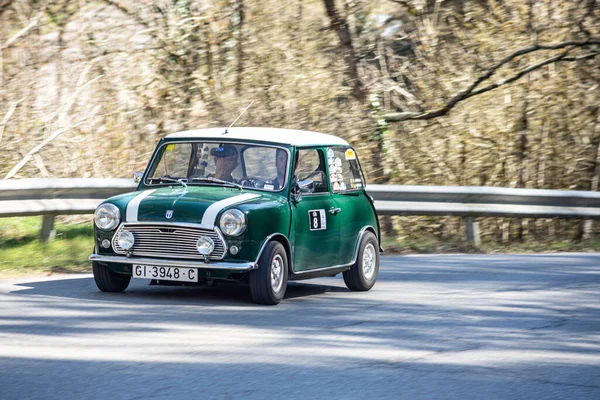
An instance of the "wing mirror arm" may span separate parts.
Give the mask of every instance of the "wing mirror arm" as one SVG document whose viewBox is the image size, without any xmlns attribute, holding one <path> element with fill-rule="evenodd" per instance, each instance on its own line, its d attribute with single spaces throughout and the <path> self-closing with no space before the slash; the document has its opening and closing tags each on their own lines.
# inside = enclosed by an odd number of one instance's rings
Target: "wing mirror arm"
<svg viewBox="0 0 600 400">
<path fill-rule="evenodd" d="M 291 184 L 291 200 L 295 203 L 297 203 L 301 201 L 302 197 L 302 193 L 300 189 L 300 186 L 297 181 L 297 177 L 295 175 L 292 179 Z"/>
</svg>

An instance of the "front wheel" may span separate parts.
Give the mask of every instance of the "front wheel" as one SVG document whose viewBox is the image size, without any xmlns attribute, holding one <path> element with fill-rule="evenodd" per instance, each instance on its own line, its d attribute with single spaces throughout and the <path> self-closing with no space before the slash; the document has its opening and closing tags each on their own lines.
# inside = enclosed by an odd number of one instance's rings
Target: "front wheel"
<svg viewBox="0 0 600 400">
<path fill-rule="evenodd" d="M 92 264 L 93 276 L 98 289 L 104 292 L 123 292 L 128 286 L 131 279 L 131 275 L 120 274 L 113 271 L 107 266 L 98 262 L 93 261 Z"/>
<path fill-rule="evenodd" d="M 350 290 L 357 291 L 369 291 L 374 285 L 378 275 L 380 259 L 378 248 L 378 242 L 376 236 L 371 232 L 366 232 L 361 241 L 357 258 L 355 263 L 350 270 L 343 272 L 343 278 L 346 285 Z"/>
<path fill-rule="evenodd" d="M 249 275 L 249 283 L 250 293 L 253 301 L 260 304 L 275 305 L 279 303 L 283 298 L 285 294 L 287 286 L 288 270 L 288 262 L 285 250 L 281 243 L 274 241 L 267 244 L 258 262 L 258 269 L 251 271 Z"/>
</svg>

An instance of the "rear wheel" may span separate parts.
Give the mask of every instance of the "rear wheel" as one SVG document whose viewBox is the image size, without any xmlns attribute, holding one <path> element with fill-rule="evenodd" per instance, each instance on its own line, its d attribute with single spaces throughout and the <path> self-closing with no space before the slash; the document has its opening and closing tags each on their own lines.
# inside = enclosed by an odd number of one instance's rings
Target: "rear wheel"
<svg viewBox="0 0 600 400">
<path fill-rule="evenodd" d="M 281 243 L 274 241 L 267 244 L 258 262 L 258 269 L 251 271 L 249 275 L 249 283 L 250 293 L 253 301 L 260 304 L 275 305 L 279 303 L 283 298 L 285 294 L 287 286 L 288 268 L 288 262 L 285 250 Z"/>
<path fill-rule="evenodd" d="M 357 259 L 355 263 L 350 270 L 343 272 L 344 282 L 349 289 L 355 291 L 369 291 L 374 285 L 378 275 L 380 258 L 378 248 L 378 242 L 376 236 L 371 232 L 366 232 L 361 241 Z"/>
<path fill-rule="evenodd" d="M 131 275 L 127 275 L 114 272 L 108 266 L 94 261 L 92 264 L 93 273 L 95 282 L 98 288 L 99 289 L 104 292 L 123 292 L 128 286 L 131 279 Z"/>
</svg>

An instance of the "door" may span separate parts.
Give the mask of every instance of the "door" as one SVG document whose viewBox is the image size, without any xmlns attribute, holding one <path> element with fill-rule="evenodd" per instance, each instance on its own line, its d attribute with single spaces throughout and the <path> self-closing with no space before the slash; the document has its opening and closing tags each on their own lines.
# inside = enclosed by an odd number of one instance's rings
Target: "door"
<svg viewBox="0 0 600 400">
<path fill-rule="evenodd" d="M 338 260 L 340 241 L 340 225 L 337 217 L 337 213 L 333 213 L 335 203 L 329 190 L 324 167 L 325 158 L 321 149 L 300 149 L 298 153 L 298 159 L 295 174 L 296 180 L 302 188 L 302 199 L 298 202 L 292 202 L 293 224 L 295 231 L 293 247 L 294 267 L 295 272 L 334 266 L 339 264 Z"/>
<path fill-rule="evenodd" d="M 356 154 L 351 147 L 333 147 L 327 149 L 328 160 L 327 165 L 327 172 L 330 179 L 332 195 L 338 214 L 338 219 L 340 226 L 340 243 L 338 259 L 340 264 L 345 265 L 352 262 L 356 250 L 359 232 L 367 225 L 377 229 L 377 221 L 370 202 L 364 190 L 365 183 Z"/>
</svg>

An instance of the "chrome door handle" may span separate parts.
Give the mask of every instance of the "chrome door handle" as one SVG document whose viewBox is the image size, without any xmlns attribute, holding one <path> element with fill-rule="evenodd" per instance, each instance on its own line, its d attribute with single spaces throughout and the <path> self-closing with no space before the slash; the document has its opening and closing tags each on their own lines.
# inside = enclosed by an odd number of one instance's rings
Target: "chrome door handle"
<svg viewBox="0 0 600 400">
<path fill-rule="evenodd" d="M 341 208 L 337 207 L 335 208 L 331 208 L 328 212 L 332 214 L 335 215 L 341 211 Z"/>
</svg>

